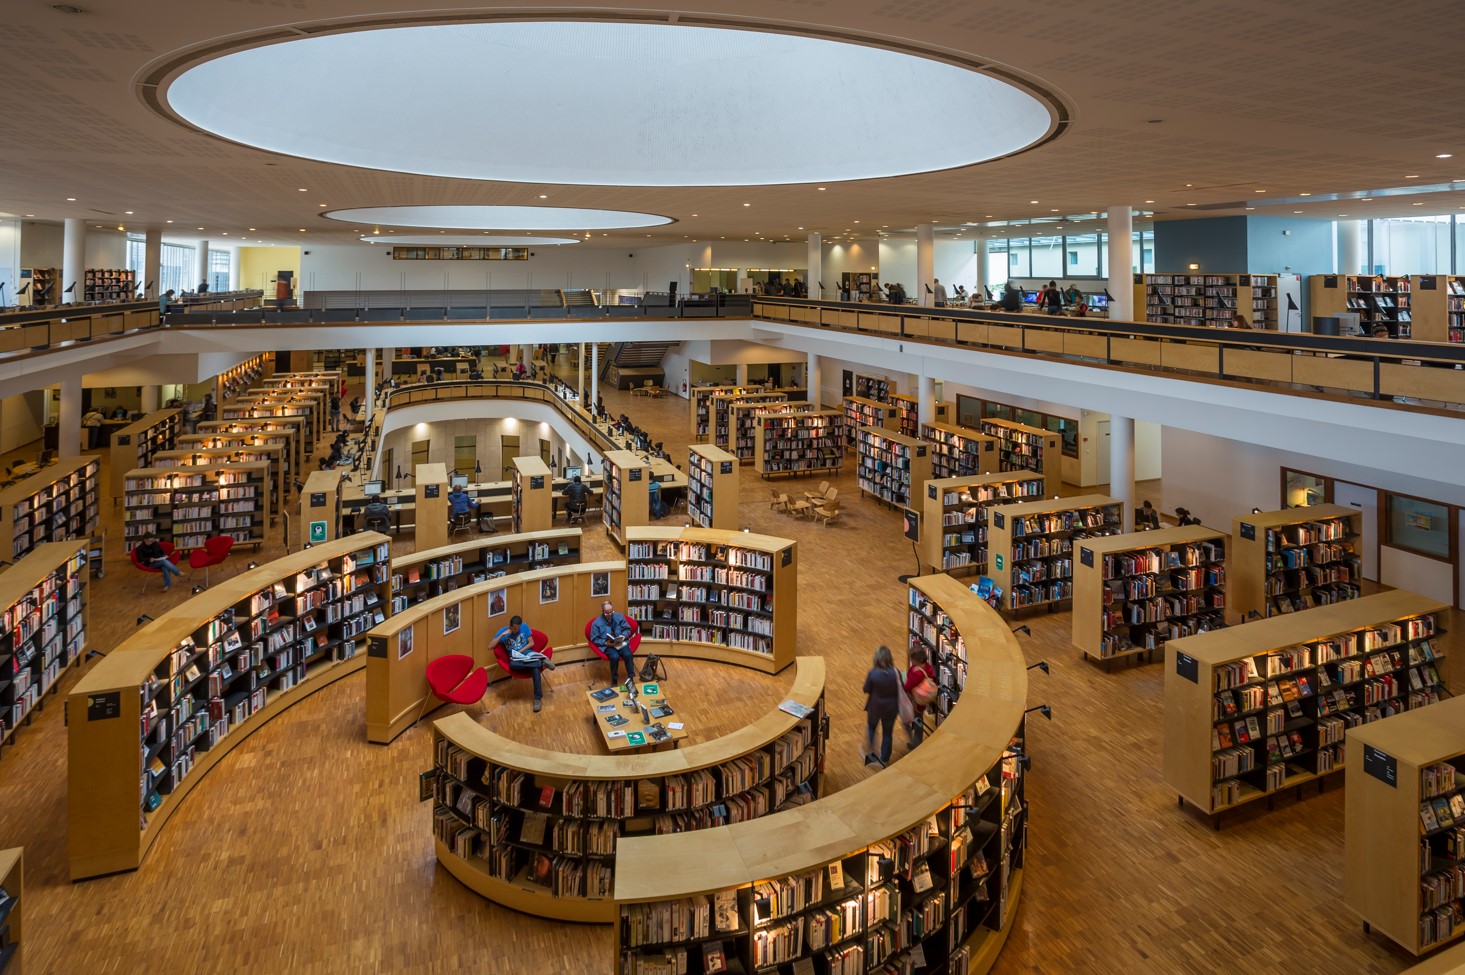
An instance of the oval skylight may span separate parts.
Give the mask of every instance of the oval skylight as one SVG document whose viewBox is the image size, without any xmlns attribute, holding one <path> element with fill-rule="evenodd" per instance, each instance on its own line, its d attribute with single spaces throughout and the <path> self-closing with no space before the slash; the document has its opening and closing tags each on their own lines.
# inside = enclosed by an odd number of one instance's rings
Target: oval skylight
<svg viewBox="0 0 1465 975">
<path fill-rule="evenodd" d="M 402 235 L 386 234 L 362 236 L 360 240 L 370 243 L 384 243 L 398 245 L 439 246 L 520 247 L 576 244 L 580 242 L 578 238 L 555 237 L 486 235 Z"/>
<path fill-rule="evenodd" d="M 592 21 L 408 26 L 300 38 L 224 55 L 186 70 L 166 89 L 165 100 L 184 121 L 234 142 L 319 161 L 431 176 L 547 184 L 651 186 L 761 185 L 877 178 L 960 167 L 1010 154 L 1044 139 L 1056 124 L 1048 104 L 1022 88 L 967 68 L 903 53 L 805 36 L 667 24 L 626 24 Z M 812 121 L 806 104 L 822 92 L 820 118 Z M 281 105 L 296 105 L 307 92 L 312 110 L 280 111 Z"/>
<path fill-rule="evenodd" d="M 349 208 L 324 212 L 319 215 L 329 219 L 360 224 L 421 229 L 507 231 L 533 230 L 574 231 L 606 230 L 657 226 L 672 223 L 671 218 L 662 215 L 632 211 L 542 206 L 486 205 L 405 205 Z"/>
</svg>

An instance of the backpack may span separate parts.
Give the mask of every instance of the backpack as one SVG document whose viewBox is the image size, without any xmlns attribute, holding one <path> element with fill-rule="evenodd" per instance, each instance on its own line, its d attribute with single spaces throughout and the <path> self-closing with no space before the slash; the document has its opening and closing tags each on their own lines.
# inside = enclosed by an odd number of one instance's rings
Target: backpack
<svg viewBox="0 0 1465 975">
<path fill-rule="evenodd" d="M 924 674 L 920 682 L 910 691 L 910 696 L 917 705 L 924 707 L 930 704 L 935 698 L 938 692 L 938 686 L 929 674 Z"/>
<path fill-rule="evenodd" d="M 659 656 L 651 654 L 644 657 L 637 679 L 642 682 L 662 682 L 667 680 L 668 676 L 664 663 Z"/>
</svg>

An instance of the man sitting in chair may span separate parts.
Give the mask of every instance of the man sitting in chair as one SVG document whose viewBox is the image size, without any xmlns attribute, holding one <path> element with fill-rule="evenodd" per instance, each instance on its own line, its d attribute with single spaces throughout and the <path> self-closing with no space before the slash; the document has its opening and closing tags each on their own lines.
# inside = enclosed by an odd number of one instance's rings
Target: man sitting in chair
<svg viewBox="0 0 1465 975">
<path fill-rule="evenodd" d="M 511 671 L 530 672 L 533 681 L 534 699 L 533 709 L 536 713 L 542 710 L 542 691 L 541 670 L 546 669 L 555 670 L 553 660 L 532 649 L 532 629 L 525 624 L 520 616 L 516 615 L 510 618 L 509 625 L 499 629 L 490 646 L 502 644 L 509 658 Z"/>
<path fill-rule="evenodd" d="M 568 485 L 564 488 L 562 493 L 566 500 L 567 519 L 572 521 L 582 519 L 588 505 L 589 488 L 582 482 L 581 476 L 576 475 Z"/>
<path fill-rule="evenodd" d="M 448 494 L 450 520 L 473 512 L 478 506 L 478 501 L 470 496 L 460 485 L 454 485 Z"/>
<path fill-rule="evenodd" d="M 601 614 L 591 623 L 590 640 L 604 651 L 610 667 L 610 684 L 618 684 L 619 664 L 624 661 L 628 679 L 633 678 L 635 674 L 630 642 L 633 630 L 630 623 L 624 615 L 615 611 L 612 602 L 608 600 L 602 603 Z"/>
</svg>

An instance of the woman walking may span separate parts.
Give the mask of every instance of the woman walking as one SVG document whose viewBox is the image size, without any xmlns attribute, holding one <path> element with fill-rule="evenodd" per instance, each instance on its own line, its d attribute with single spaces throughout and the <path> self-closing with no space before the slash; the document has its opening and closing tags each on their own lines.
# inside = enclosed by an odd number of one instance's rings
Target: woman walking
<svg viewBox="0 0 1465 975">
<path fill-rule="evenodd" d="M 866 678 L 863 690 L 866 694 L 867 730 L 865 764 L 887 765 L 891 756 L 893 727 L 899 711 L 899 695 L 903 693 L 898 671 L 894 666 L 891 652 L 888 647 L 881 645 L 874 654 L 873 665 Z M 874 737 L 877 724 L 881 727 L 882 737 L 879 755 L 874 752 Z"/>
</svg>

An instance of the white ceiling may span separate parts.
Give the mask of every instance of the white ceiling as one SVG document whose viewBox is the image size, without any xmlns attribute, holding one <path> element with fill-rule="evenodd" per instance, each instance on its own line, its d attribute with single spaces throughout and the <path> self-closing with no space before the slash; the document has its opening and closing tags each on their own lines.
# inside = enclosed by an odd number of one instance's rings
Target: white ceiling
<svg viewBox="0 0 1465 975">
<path fill-rule="evenodd" d="M 1465 64 L 1449 31 L 1431 29 L 1446 8 L 1437 1 L 1398 0 L 1385 13 L 1363 0 L 1322 3 L 1050 0 L 1018 9 L 979 0 L 683 0 L 674 5 L 644 0 L 630 19 L 770 25 L 919 51 L 1017 77 L 1054 96 L 1070 115 L 1053 141 L 1009 158 L 960 169 L 896 178 L 767 187 L 617 187 L 482 182 L 407 175 L 311 162 L 242 147 L 187 129 L 149 108 L 150 84 L 195 62 L 198 48 L 320 32 L 325 21 L 403 23 L 398 0 L 78 0 L 82 14 L 59 13 L 44 0 L 14 0 L 0 15 L 0 81 L 13 107 L 0 139 L 0 210 L 50 220 L 73 216 L 130 230 L 154 226 L 211 239 L 285 243 L 357 242 L 363 228 L 319 219 L 323 209 L 409 204 L 549 205 L 637 210 L 670 215 L 678 222 L 649 230 L 654 242 L 718 239 L 870 236 L 878 228 L 1075 214 L 1127 203 L 1158 217 L 1247 213 L 1323 218 L 1414 215 L 1465 210 L 1465 131 L 1455 114 L 1465 95 Z M 877 117 L 866 111 L 883 78 L 792 92 L 776 104 L 708 104 L 694 117 L 666 118 L 663 124 L 736 155 L 746 133 L 771 114 L 793 119 L 814 145 L 850 125 L 913 144 L 948 127 L 983 127 L 989 120 L 937 116 L 923 91 L 904 92 L 905 112 Z M 564 152 L 588 159 L 627 136 L 610 121 L 565 105 L 561 117 Z M 472 83 L 473 64 L 446 64 L 401 80 L 431 100 L 435 89 Z M 328 115 L 332 108 L 304 91 L 273 108 L 283 120 Z M 482 5 L 434 0 L 434 17 L 460 21 L 481 15 Z M 647 243 L 647 231 L 593 238 L 589 246 Z M 565 17 L 566 7 L 523 2 L 509 10 Z M 616 6 L 585 0 L 577 12 L 616 16 Z M 382 116 L 377 137 L 391 143 L 395 120 Z M 242 110 L 255 93 L 236 92 Z M 513 89 L 483 96 L 514 99 Z"/>
</svg>

